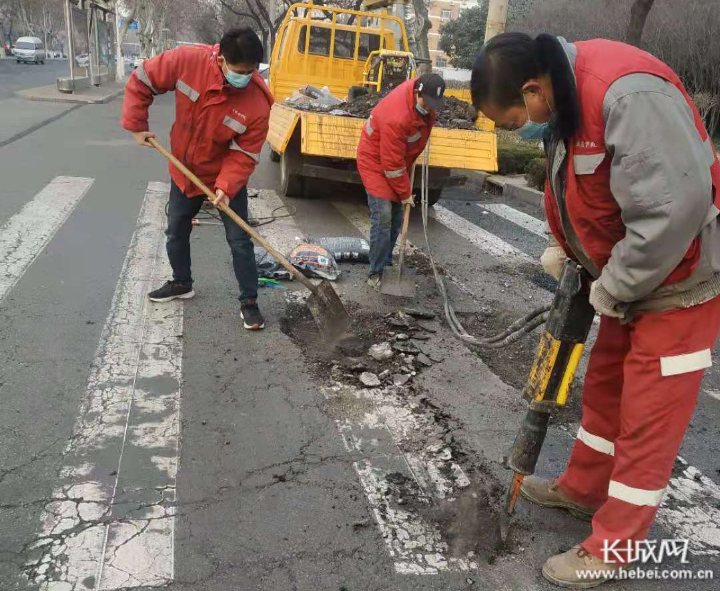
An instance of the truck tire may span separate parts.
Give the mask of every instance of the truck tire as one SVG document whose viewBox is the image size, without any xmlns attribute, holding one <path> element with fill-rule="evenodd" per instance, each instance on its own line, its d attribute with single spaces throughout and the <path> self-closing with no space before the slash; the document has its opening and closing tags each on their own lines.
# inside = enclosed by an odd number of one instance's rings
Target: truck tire
<svg viewBox="0 0 720 591">
<path fill-rule="evenodd" d="M 270 160 L 275 163 L 279 163 L 281 160 L 281 155 L 277 152 L 272 149 L 270 149 Z"/>
<path fill-rule="evenodd" d="M 280 192 L 282 196 L 291 197 L 305 197 L 305 179 L 299 174 L 302 167 L 302 156 L 299 145 L 299 136 L 296 136 L 288 145 L 285 151 L 280 157 Z"/>
<path fill-rule="evenodd" d="M 431 207 L 433 206 L 441 199 L 442 189 L 430 189 L 428 192 L 428 206 Z"/>
<path fill-rule="evenodd" d="M 362 96 L 369 94 L 368 88 L 361 86 L 351 86 L 348 91 L 348 101 L 351 102 Z"/>
</svg>

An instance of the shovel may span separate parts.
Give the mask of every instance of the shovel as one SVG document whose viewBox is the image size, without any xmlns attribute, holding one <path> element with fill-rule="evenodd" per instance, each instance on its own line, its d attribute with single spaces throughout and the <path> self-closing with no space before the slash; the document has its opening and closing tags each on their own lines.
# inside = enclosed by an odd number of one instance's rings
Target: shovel
<svg viewBox="0 0 720 591">
<path fill-rule="evenodd" d="M 218 204 L 217 208 L 226 214 L 236 223 L 254 240 L 268 251 L 294 278 L 305 286 L 312 293 L 307 302 L 312 315 L 322 334 L 333 342 L 339 339 L 351 324 L 351 319 L 342 302 L 329 281 L 323 280 L 316 286 L 297 269 L 228 206 L 224 204 Z M 164 156 L 205 194 L 211 201 L 217 197 L 204 183 L 157 141 L 153 138 L 149 138 L 147 142 Z"/>
<path fill-rule="evenodd" d="M 407 235 L 409 224 L 411 205 L 407 203 L 404 207 L 402 228 L 400 238 L 400 245 L 398 267 L 384 268 L 380 289 L 380 293 L 399 297 L 414 298 L 416 294 L 415 272 L 403 272 Z M 415 173 L 415 166 L 413 166 L 411 177 L 411 191 L 413 185 Z"/>
</svg>

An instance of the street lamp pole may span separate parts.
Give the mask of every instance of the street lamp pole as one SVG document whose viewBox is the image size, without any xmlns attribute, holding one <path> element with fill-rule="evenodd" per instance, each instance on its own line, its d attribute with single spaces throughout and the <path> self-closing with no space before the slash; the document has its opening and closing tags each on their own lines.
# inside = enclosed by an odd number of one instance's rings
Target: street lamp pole
<svg viewBox="0 0 720 591">
<path fill-rule="evenodd" d="M 65 0 L 64 7 L 67 36 L 67 43 L 68 57 L 70 68 L 70 79 L 73 85 L 75 80 L 74 73 L 75 54 L 74 49 L 74 45 L 72 21 L 72 12 L 70 4 L 70 0 Z"/>
</svg>

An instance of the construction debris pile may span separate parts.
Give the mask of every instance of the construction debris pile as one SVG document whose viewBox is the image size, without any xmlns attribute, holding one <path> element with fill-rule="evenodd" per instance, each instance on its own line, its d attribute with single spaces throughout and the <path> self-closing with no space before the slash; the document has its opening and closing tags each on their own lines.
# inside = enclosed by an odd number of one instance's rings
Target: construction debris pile
<svg viewBox="0 0 720 591">
<path fill-rule="evenodd" d="M 287 105 L 298 109 L 335 115 L 366 119 L 374 108 L 387 93 L 369 93 L 359 97 L 352 101 L 342 102 L 331 94 L 327 88 L 321 90 L 308 86 L 300 89 L 291 97 L 284 101 Z M 448 95 L 445 99 L 444 108 L 437 113 L 436 126 L 444 128 L 457 129 L 475 129 L 474 122 L 477 117 L 477 112 L 469 103 Z"/>
</svg>

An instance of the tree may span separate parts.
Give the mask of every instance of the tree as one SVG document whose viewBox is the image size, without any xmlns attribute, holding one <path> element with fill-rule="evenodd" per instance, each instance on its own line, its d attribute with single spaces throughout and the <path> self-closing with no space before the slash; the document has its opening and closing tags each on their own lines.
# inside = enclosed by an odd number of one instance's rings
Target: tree
<svg viewBox="0 0 720 591">
<path fill-rule="evenodd" d="M 459 18 L 445 23 L 440 29 L 440 35 L 439 48 L 449 56 L 451 65 L 457 68 L 471 69 L 476 55 L 480 50 L 484 42 L 484 35 L 488 14 L 488 6 L 486 2 L 481 5 L 469 8 L 462 11 Z"/>
<path fill-rule="evenodd" d="M 655 0 L 635 0 L 631 9 L 631 18 L 628 27 L 626 37 L 626 42 L 639 47 L 642 39 L 644 26 L 649 13 L 653 6 Z"/>
<path fill-rule="evenodd" d="M 412 29 L 409 33 L 414 43 L 413 52 L 417 58 L 428 60 L 431 58 L 429 48 L 428 35 L 432 25 L 429 16 L 429 0 L 412 0 L 414 15 L 414 19 L 412 23 Z"/>
</svg>

